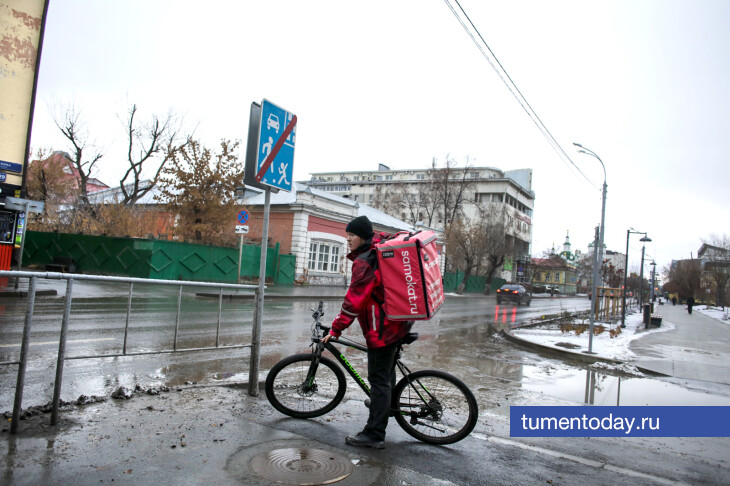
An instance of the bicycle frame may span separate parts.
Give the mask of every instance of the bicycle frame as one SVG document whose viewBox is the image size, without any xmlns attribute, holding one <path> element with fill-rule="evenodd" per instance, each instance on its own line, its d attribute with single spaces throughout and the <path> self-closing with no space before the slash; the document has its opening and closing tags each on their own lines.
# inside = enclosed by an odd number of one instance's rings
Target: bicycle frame
<svg viewBox="0 0 730 486">
<path fill-rule="evenodd" d="M 311 329 L 311 352 L 307 354 L 296 354 L 282 360 L 273 367 L 266 381 L 267 397 L 276 410 L 295 418 L 311 418 L 320 416 L 334 409 L 343 399 L 347 393 L 346 378 L 339 366 L 345 369 L 366 396 L 372 396 L 369 384 L 348 359 L 340 345 L 364 352 L 369 351 L 366 346 L 345 337 L 335 337 L 330 334 L 331 328 L 320 323 L 320 318 L 324 315 L 321 301 L 318 308 L 313 314 L 314 322 Z M 404 346 L 416 342 L 419 333 L 409 332 L 395 346 L 395 354 L 391 371 L 394 378 L 396 366 L 403 376 L 395 385 L 389 413 L 407 433 L 424 442 L 435 444 L 451 444 L 464 438 L 472 431 L 478 420 L 478 407 L 475 397 L 464 382 L 446 372 L 437 370 L 422 370 L 413 372 L 401 361 Z M 327 369 L 327 373 L 317 380 L 317 375 L 320 363 Z M 326 349 L 333 357 L 322 357 Z M 301 375 L 306 369 L 306 376 Z"/>
<path fill-rule="evenodd" d="M 365 381 L 354 367 L 333 343 L 339 344 L 365 352 L 368 352 L 366 347 L 356 343 L 342 341 L 336 338 L 332 338 L 329 342 L 324 343 L 319 339 L 316 343 L 316 349 L 313 353 L 315 357 L 310 367 L 307 377 L 308 382 L 315 376 L 319 363 L 319 359 L 324 349 L 327 349 L 336 359 L 369 398 L 371 389 Z M 405 378 L 412 372 L 400 361 L 401 353 L 401 346 L 398 347 L 394 362 L 394 369 L 396 365 Z"/>
</svg>

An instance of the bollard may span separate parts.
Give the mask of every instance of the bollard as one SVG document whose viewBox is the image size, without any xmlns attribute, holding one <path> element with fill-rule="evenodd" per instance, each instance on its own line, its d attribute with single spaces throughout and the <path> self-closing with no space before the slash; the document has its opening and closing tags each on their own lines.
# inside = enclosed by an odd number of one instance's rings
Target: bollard
<svg viewBox="0 0 730 486">
<path fill-rule="evenodd" d="M 649 304 L 644 304 L 643 309 L 643 318 L 645 326 L 645 329 L 648 329 L 649 327 L 651 316 L 651 305 Z"/>
</svg>

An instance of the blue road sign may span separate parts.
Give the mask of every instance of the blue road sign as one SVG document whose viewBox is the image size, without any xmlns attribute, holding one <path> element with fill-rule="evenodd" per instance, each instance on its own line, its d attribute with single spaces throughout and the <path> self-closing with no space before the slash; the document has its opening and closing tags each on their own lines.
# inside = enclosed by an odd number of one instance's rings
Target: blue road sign
<svg viewBox="0 0 730 486">
<path fill-rule="evenodd" d="M 0 170 L 10 171 L 12 172 L 21 173 L 22 171 L 23 165 L 18 163 L 14 163 L 6 161 L 0 160 Z"/>
<path fill-rule="evenodd" d="M 244 209 L 239 212 L 237 216 L 237 220 L 239 224 L 243 225 L 247 223 L 249 219 L 249 214 L 247 210 Z"/>
<path fill-rule="evenodd" d="M 259 131 L 256 164 L 256 180 L 260 183 L 286 191 L 292 191 L 293 166 L 297 116 L 264 99 L 262 103 L 261 116 Z"/>
</svg>

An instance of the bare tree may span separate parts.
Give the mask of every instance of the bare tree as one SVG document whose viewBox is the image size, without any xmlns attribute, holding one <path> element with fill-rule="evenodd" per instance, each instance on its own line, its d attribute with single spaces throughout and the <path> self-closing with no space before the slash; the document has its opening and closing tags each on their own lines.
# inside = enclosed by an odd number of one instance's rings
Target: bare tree
<svg viewBox="0 0 730 486">
<path fill-rule="evenodd" d="M 611 288 L 620 288 L 623 284 L 623 278 L 624 270 L 620 268 L 615 267 L 609 259 L 605 259 L 600 269 L 603 277 L 603 281 Z"/>
<path fill-rule="evenodd" d="M 184 137 L 182 143 L 180 139 L 181 121 L 170 111 L 163 117 L 153 114 L 147 122 L 140 122 L 137 116 L 138 112 L 137 104 L 133 104 L 129 109 L 125 127 L 128 143 L 127 159 L 129 166 L 120 181 L 122 196 L 120 203 L 124 205 L 133 205 L 153 188 L 157 183 L 164 168 L 176 152 L 191 142 L 191 136 Z M 152 184 L 141 184 L 147 172 L 152 174 L 149 178 Z"/>
<path fill-rule="evenodd" d="M 701 283 L 701 261 L 698 259 L 685 260 L 675 261 L 669 269 L 668 274 L 668 288 L 675 290 L 680 294 L 680 298 L 684 298 L 695 297 L 696 290 L 699 290 Z"/>
<path fill-rule="evenodd" d="M 400 217 L 400 211 L 402 207 L 402 202 L 404 195 L 404 186 L 399 183 L 397 184 L 376 184 L 374 190 L 374 196 L 372 206 L 377 209 L 395 217 Z"/>
<path fill-rule="evenodd" d="M 448 227 L 452 221 L 455 221 L 461 214 L 466 197 L 469 191 L 473 191 L 475 185 L 473 180 L 469 179 L 470 167 L 468 157 L 466 165 L 462 168 L 456 167 L 456 162 L 447 155 L 445 162 L 443 167 L 439 167 L 435 157 L 432 161 L 432 167 L 430 175 L 431 185 L 429 189 L 433 199 L 433 203 L 443 217 L 444 227 Z"/>
<path fill-rule="evenodd" d="M 479 269 L 487 252 L 487 247 L 484 235 L 486 228 L 483 221 L 476 222 L 458 221 L 451 225 L 446 233 L 446 244 L 449 249 L 451 264 L 464 273 L 461 283 L 457 287 L 456 294 L 462 294 L 471 275 L 479 273 Z"/>
<path fill-rule="evenodd" d="M 510 224 L 507 215 L 507 208 L 480 208 L 480 217 L 476 220 L 470 221 L 460 217 L 449 225 L 446 234 L 446 240 L 450 258 L 450 265 L 460 271 L 464 271 L 464 276 L 457 289 L 457 293 L 462 293 L 471 275 L 478 275 L 486 277 L 484 293 L 488 295 L 491 290 L 491 284 L 497 271 L 503 266 L 507 258 L 513 254 L 514 248 L 514 238 L 509 234 Z"/>
<path fill-rule="evenodd" d="M 433 192 L 433 184 L 429 178 L 416 184 L 408 183 L 380 184 L 375 186 L 372 206 L 392 216 L 408 222 L 414 225 L 420 222 L 432 228 L 438 209 Z"/>
<path fill-rule="evenodd" d="M 480 208 L 480 217 L 483 227 L 483 236 L 487 249 L 483 263 L 484 267 L 484 275 L 486 279 L 484 294 L 489 295 L 491 291 L 491 287 L 492 281 L 498 269 L 502 268 L 507 258 L 511 257 L 514 253 L 514 249 L 515 245 L 514 238 L 510 233 L 514 230 L 513 218 L 509 217 L 507 206 L 502 205 L 501 210 L 493 207 L 485 208 Z"/>
<path fill-rule="evenodd" d="M 90 208 L 88 196 L 88 181 L 98 162 L 103 156 L 102 151 L 89 142 L 89 136 L 85 125 L 82 120 L 81 111 L 72 104 L 61 109 L 61 113 L 54 114 L 54 122 L 64 136 L 69 142 L 72 148 L 70 155 L 72 164 L 77 173 L 79 188 L 79 198 L 82 208 L 86 209 Z"/>
</svg>

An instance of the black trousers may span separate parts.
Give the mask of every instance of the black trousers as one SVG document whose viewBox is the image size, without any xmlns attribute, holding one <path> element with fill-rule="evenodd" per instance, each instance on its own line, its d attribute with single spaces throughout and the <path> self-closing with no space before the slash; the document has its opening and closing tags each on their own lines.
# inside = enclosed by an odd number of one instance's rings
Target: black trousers
<svg viewBox="0 0 730 486">
<path fill-rule="evenodd" d="M 384 440 L 391 407 L 391 392 L 395 385 L 395 374 L 394 363 L 398 342 L 381 348 L 368 349 L 368 380 L 370 384 L 370 407 L 368 421 L 362 433 L 373 439 L 380 441 Z"/>
</svg>

